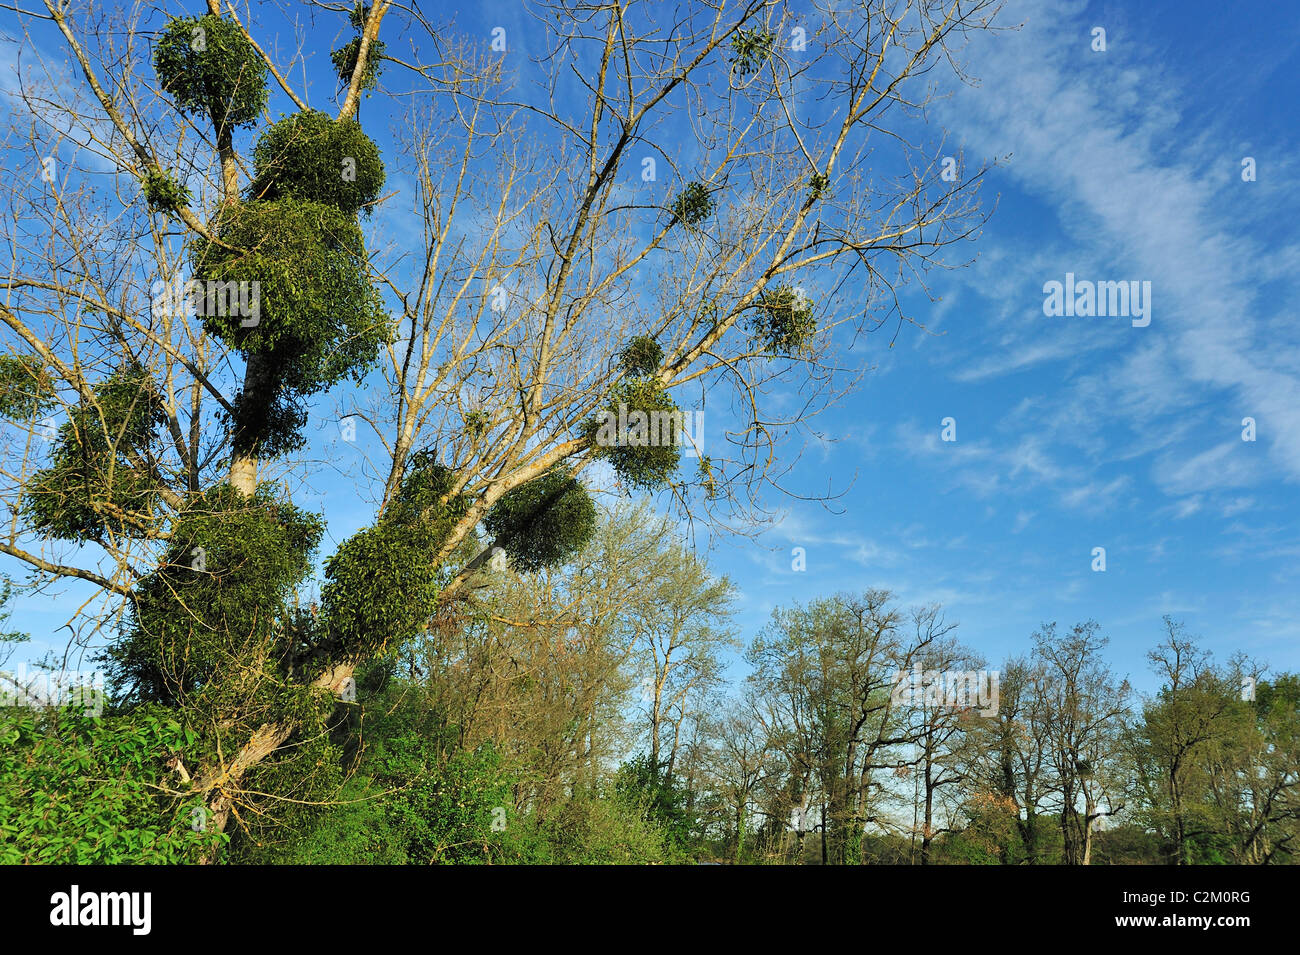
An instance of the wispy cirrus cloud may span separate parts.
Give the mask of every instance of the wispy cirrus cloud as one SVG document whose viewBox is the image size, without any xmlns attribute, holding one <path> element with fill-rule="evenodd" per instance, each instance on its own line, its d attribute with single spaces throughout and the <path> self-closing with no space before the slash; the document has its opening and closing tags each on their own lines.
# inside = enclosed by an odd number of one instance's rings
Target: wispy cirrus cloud
<svg viewBox="0 0 1300 955">
<path fill-rule="evenodd" d="M 1090 398 L 1091 418 L 1125 429 L 1137 408 L 1144 417 L 1198 415 L 1208 400 L 1235 409 L 1229 417 L 1209 422 L 1152 461 L 1151 477 L 1171 495 L 1246 484 L 1267 469 L 1300 481 L 1300 331 L 1274 296 L 1259 295 L 1265 282 L 1295 283 L 1277 264 L 1297 259 L 1297 243 L 1268 244 L 1241 230 L 1242 206 L 1257 197 L 1260 184 L 1240 181 L 1238 144 L 1224 131 L 1204 130 L 1194 138 L 1182 131 L 1187 119 L 1176 80 L 1171 82 L 1146 37 L 1126 31 L 1111 15 L 1108 52 L 1091 52 L 1082 4 L 1053 0 L 1030 0 L 1008 5 L 1008 20 L 1025 20 L 1022 31 L 979 40 L 971 56 L 980 63 L 981 86 L 957 94 L 942 116 L 970 148 L 984 154 L 1014 153 L 1004 173 L 1032 193 L 1057 206 L 1069 241 L 1029 257 L 1039 287 L 1026 280 L 982 289 L 1026 317 L 1009 331 L 999 323 L 1003 347 L 954 374 L 958 381 L 986 381 L 1039 365 L 1074 363 L 1083 349 L 1096 373 L 1068 376 L 1041 407 L 1046 416 Z M 1041 282 L 1060 277 L 1072 262 L 1081 275 L 1096 267 L 1106 279 L 1148 278 L 1154 286 L 1155 318 L 1146 330 L 1097 319 L 1049 319 L 1032 311 L 1041 303 Z M 1258 419 L 1265 457 L 1240 440 L 1222 422 L 1249 415 Z M 1274 197 L 1294 208 L 1294 198 Z"/>
</svg>

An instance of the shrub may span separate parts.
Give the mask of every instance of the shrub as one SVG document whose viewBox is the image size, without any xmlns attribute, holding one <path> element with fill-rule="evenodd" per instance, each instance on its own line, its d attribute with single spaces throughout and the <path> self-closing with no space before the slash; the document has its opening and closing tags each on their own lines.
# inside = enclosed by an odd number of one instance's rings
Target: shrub
<svg viewBox="0 0 1300 955">
<path fill-rule="evenodd" d="M 643 754 L 632 758 L 620 766 L 615 779 L 615 795 L 627 806 L 638 810 L 646 820 L 656 825 L 662 832 L 668 846 L 677 851 L 685 850 L 690 838 L 691 816 L 686 809 L 687 794 L 672 778 L 664 766 L 655 764 L 648 755 Z"/>
<path fill-rule="evenodd" d="M 629 376 L 646 377 L 657 371 L 663 359 L 663 348 L 649 336 L 634 336 L 619 355 L 620 365 Z"/>
<path fill-rule="evenodd" d="M 622 798 L 581 793 L 574 796 L 539 825 L 540 840 L 547 847 L 552 863 L 574 865 L 628 865 L 679 862 L 674 848 L 661 826 L 647 816 L 641 807 Z"/>
<path fill-rule="evenodd" d="M 151 208 L 165 212 L 172 212 L 190 202 L 190 191 L 178 183 L 166 173 L 152 167 L 146 174 L 142 184 L 142 191 Z"/>
<path fill-rule="evenodd" d="M 758 70 L 771 57 L 775 42 L 775 35 L 769 31 L 759 30 L 741 30 L 732 35 L 731 40 L 732 56 L 730 61 L 734 72 L 743 77 Z"/>
<path fill-rule="evenodd" d="M 324 530 L 320 518 L 274 498 L 271 487 L 264 485 L 248 498 L 226 483 L 195 496 L 173 523 L 169 549 L 160 567 L 136 586 L 131 604 L 132 628 L 106 654 L 114 687 L 136 698 L 171 703 L 206 686 L 228 661 L 247 657 L 250 647 L 273 668 L 284 665 L 290 648 L 281 634 L 290 596 L 311 570 L 311 557 Z"/>
<path fill-rule="evenodd" d="M 344 542 L 326 564 L 321 600 L 326 632 L 333 653 L 345 655 L 376 651 L 409 638 L 424 628 L 433 615 L 446 573 L 433 567 L 434 554 L 468 507 L 464 498 L 448 496 L 455 480 L 452 471 L 436 463 L 427 451 L 413 456 L 395 500 L 376 526 L 362 530 Z"/>
<path fill-rule="evenodd" d="M 553 470 L 534 480 L 513 489 L 500 498 L 486 517 L 484 524 L 496 544 L 505 550 L 515 568 L 527 572 L 558 565 L 584 548 L 594 532 L 596 517 L 595 507 L 590 497 L 575 477 L 561 470 Z"/>
<path fill-rule="evenodd" d="M 156 477 L 147 470 L 146 460 L 157 429 L 165 422 L 162 402 L 149 375 L 137 369 L 124 369 L 92 388 L 92 399 L 82 399 L 56 433 L 50 466 L 34 474 L 24 493 L 24 506 L 35 530 L 67 540 L 98 539 L 109 533 L 133 537 L 156 514 L 160 490 Z"/>
<path fill-rule="evenodd" d="M 358 35 L 342 47 L 331 52 L 331 60 L 340 81 L 345 84 L 350 84 L 360 51 L 361 33 L 370 14 L 371 6 L 358 3 L 349 14 L 349 21 Z M 369 47 L 366 67 L 363 72 L 360 86 L 361 90 L 370 90 L 376 87 L 386 44 L 375 38 Z"/>
<path fill-rule="evenodd" d="M 53 378 L 49 370 L 38 356 L 26 356 L 0 355 L 0 416 L 12 420 L 31 420 L 45 411 L 51 406 L 55 392 Z"/>
<path fill-rule="evenodd" d="M 0 709 L 0 847 L 0 864 L 175 864 L 195 861 L 204 849 L 224 841 L 225 835 L 193 831 L 191 812 L 199 803 L 163 794 L 155 784 L 169 753 L 182 751 L 194 736 L 162 709 L 142 708 L 131 713 L 88 717 L 77 707 L 43 711 L 24 707 L 4 707 Z"/>
<path fill-rule="evenodd" d="M 515 816 L 512 788 L 516 778 L 502 767 L 497 750 L 485 743 L 473 749 L 457 749 L 455 728 L 445 723 L 427 688 L 396 679 L 379 686 L 373 696 L 349 708 L 353 721 L 352 732 L 364 725 L 366 745 L 346 761 L 351 769 L 348 782 L 332 797 L 337 803 L 318 813 L 296 836 L 266 849 L 245 846 L 250 861 L 295 864 L 461 864 L 532 861 L 536 851 L 529 845 L 527 820 Z M 368 668 L 358 682 L 368 686 L 382 664 Z"/>
<path fill-rule="evenodd" d="M 154 50 L 154 67 L 164 90 L 174 98 L 179 108 L 188 113 L 208 116 L 219 133 L 234 127 L 251 125 L 267 102 L 266 63 L 235 23 L 219 16 L 209 14 L 198 18 L 174 18 L 167 25 Z"/>
<path fill-rule="evenodd" d="M 816 319 L 813 315 L 813 303 L 787 284 L 761 293 L 750 323 L 750 330 L 754 337 L 766 351 L 788 356 L 800 353 L 808 348 L 817 329 Z"/>
<path fill-rule="evenodd" d="M 250 199 L 266 201 L 291 198 L 330 205 L 348 215 L 354 215 L 363 207 L 377 199 L 385 180 L 385 170 L 376 144 L 363 131 L 355 120 L 336 121 L 323 112 L 304 110 L 280 120 L 263 133 L 254 148 L 254 178 L 249 188 Z"/>
<path fill-rule="evenodd" d="M 687 185 L 683 191 L 674 201 L 670 208 L 673 218 L 673 225 L 680 222 L 693 228 L 710 215 L 716 206 L 708 190 L 702 183 L 692 182 Z"/>
<path fill-rule="evenodd" d="M 210 282 L 257 282 L 257 318 L 231 314 L 204 315 L 204 324 L 208 331 L 244 354 L 260 354 L 273 362 L 280 387 L 309 395 L 350 376 L 359 381 L 372 364 L 389 333 L 380 298 L 368 274 L 363 239 L 355 220 L 332 205 L 287 197 L 278 201 L 247 202 L 222 211 L 216 233 L 233 251 L 199 238 L 193 248 L 195 278 Z"/>
<path fill-rule="evenodd" d="M 592 443 L 595 457 L 607 460 L 624 483 L 634 488 L 655 489 L 666 484 L 679 465 L 681 453 L 676 432 L 682 421 L 680 409 L 658 381 L 650 378 L 637 378 L 622 383 L 615 388 L 606 407 L 584 426 L 584 437 Z"/>
</svg>

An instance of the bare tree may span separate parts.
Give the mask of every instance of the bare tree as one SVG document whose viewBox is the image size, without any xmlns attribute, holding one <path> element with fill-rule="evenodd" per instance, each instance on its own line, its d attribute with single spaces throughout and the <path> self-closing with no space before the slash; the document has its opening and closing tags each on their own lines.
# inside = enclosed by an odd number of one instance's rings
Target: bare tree
<svg viewBox="0 0 1300 955">
<path fill-rule="evenodd" d="M 444 496 L 468 503 L 428 558 L 431 570 L 451 572 L 442 600 L 466 598 L 491 551 L 460 561 L 478 526 L 507 493 L 562 466 L 573 473 L 611 455 L 588 425 L 628 387 L 706 407 L 725 448 L 709 448 L 691 481 L 669 468 L 657 475 L 686 514 L 724 518 L 759 502 L 792 463 L 780 449 L 858 375 L 833 356 L 852 333 L 910 319 L 898 289 L 940 263 L 943 250 L 977 234 L 979 169 L 950 182 L 939 174 L 942 144 L 913 142 L 904 115 L 923 116 L 936 66 L 954 63 L 965 33 L 990 27 L 994 0 L 875 0 L 826 9 L 805 28 L 781 2 L 697 3 L 667 13 L 653 4 L 531 5 L 544 55 L 532 65 L 453 39 L 412 6 L 376 0 L 360 19 L 354 60 L 335 99 L 334 119 L 354 119 L 378 63 L 386 71 L 376 97 L 400 129 L 395 167 L 414 183 L 380 210 L 390 226 L 400 209 L 415 219 L 418 241 L 371 248 L 368 271 L 394 311 L 382 370 L 387 392 L 357 411 L 385 449 L 371 491 L 378 521 L 391 510 L 415 455 L 434 449 L 456 477 Z M 157 11 L 148 1 L 109 11 L 46 0 L 43 11 L 18 13 L 25 64 L 4 149 L 16 157 L 1 230 L 9 263 L 0 310 L 9 355 L 41 381 L 42 410 L 10 417 L 0 491 L 10 515 L 0 550 L 29 568 L 39 586 L 82 580 L 94 588 L 70 616 L 78 646 L 113 641 L 143 583 L 165 570 L 176 520 L 206 491 L 224 482 L 241 494 L 302 491 L 314 468 L 291 450 L 258 442 L 244 420 L 262 408 L 279 370 L 268 358 L 243 358 L 184 309 L 157 308 L 159 289 L 181 279 L 195 241 L 228 250 L 220 218 L 244 201 L 243 134 L 218 118 L 187 115 L 152 75 L 148 46 Z M 306 726 L 300 718 L 248 700 L 273 682 L 329 700 L 374 650 L 321 644 L 271 678 L 262 675 L 286 639 L 266 615 L 221 680 L 232 710 L 210 714 L 212 757 L 176 791 L 204 799 L 221 831 L 237 800 L 254 798 L 240 781 Z M 304 36 L 287 52 L 263 32 L 277 29 L 274 4 L 243 11 L 209 0 L 207 14 L 235 26 L 293 109 L 309 106 Z M 41 480 L 57 453 L 90 450 L 75 486 Z M 624 359 L 632 339 L 652 339 L 656 358 L 639 378 Z M 802 396 L 792 413 L 773 389 L 791 381 Z M 67 519 L 57 534 L 41 512 Z"/>
<path fill-rule="evenodd" d="M 753 818 L 755 797 L 765 775 L 773 770 L 772 749 L 774 741 L 763 730 L 763 724 L 756 714 L 757 702 L 750 696 L 731 700 L 726 710 L 706 722 L 707 735 L 711 742 L 709 764 L 712 783 L 731 813 L 735 839 L 734 859 L 739 863 L 746 857 L 746 844 Z"/>
<path fill-rule="evenodd" d="M 916 612 L 917 629 L 932 634 L 925 650 L 916 656 L 915 667 L 925 674 L 938 675 L 939 686 L 931 688 L 922 684 L 922 692 L 916 693 L 902 716 L 916 751 L 916 802 L 913 827 L 921 836 L 920 863 L 930 865 L 934 838 L 951 830 L 950 826 L 938 824 L 936 802 L 947 792 L 966 781 L 967 769 L 959 757 L 964 747 L 966 732 L 972 720 L 981 719 L 977 688 L 973 698 L 970 685 L 978 681 L 978 675 L 969 682 L 957 679 L 958 670 L 965 674 L 981 670 L 984 661 L 953 639 L 942 635 L 953 628 L 943 623 L 936 607 Z"/>
<path fill-rule="evenodd" d="M 1106 784 L 1108 775 L 1100 771 L 1105 764 L 1118 757 L 1122 749 L 1122 731 L 1130 690 L 1127 680 L 1117 683 L 1099 654 L 1107 642 L 1094 621 L 1075 626 L 1070 632 L 1058 635 L 1053 623 L 1034 634 L 1035 654 L 1043 665 L 1049 764 L 1052 771 L 1052 786 L 1058 803 L 1066 864 L 1083 865 L 1090 861 L 1095 820 L 1123 808 Z"/>
</svg>

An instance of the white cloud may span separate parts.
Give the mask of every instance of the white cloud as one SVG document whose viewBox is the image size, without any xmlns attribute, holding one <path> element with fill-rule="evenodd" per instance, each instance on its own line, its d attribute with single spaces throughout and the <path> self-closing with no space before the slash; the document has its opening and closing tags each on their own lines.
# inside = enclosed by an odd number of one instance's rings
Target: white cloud
<svg viewBox="0 0 1300 955">
<path fill-rule="evenodd" d="M 1212 401 L 1258 419 L 1264 455 L 1229 455 L 1227 445 L 1208 452 L 1167 450 L 1153 471 L 1166 493 L 1179 494 L 1249 483 L 1276 469 L 1290 479 L 1300 479 L 1300 371 L 1295 360 L 1300 337 L 1293 321 L 1281 321 L 1284 306 L 1266 307 L 1257 290 L 1273 277 L 1277 255 L 1294 261 L 1297 248 L 1268 246 L 1242 230 L 1237 191 L 1257 185 L 1224 179 L 1216 164 L 1237 162 L 1207 130 L 1195 143 L 1182 131 L 1185 119 L 1204 127 L 1207 115 L 1183 116 L 1177 86 L 1138 35 L 1111 33 L 1111 52 L 1090 55 L 1081 5 L 1053 0 L 1028 0 L 1007 5 L 1006 22 L 1025 20 L 1024 30 L 979 38 L 970 53 L 982 83 L 959 93 L 940 116 L 970 149 L 985 155 L 1014 153 L 1006 172 L 1031 194 L 1054 204 L 1075 244 L 1069 256 L 1084 268 L 1101 257 L 1108 278 L 1150 280 L 1153 284 L 1153 319 L 1150 328 L 1090 325 L 1119 358 L 1089 383 L 1067 378 L 1058 403 L 1078 407 L 1078 388 L 1109 394 L 1113 400 L 1088 406 L 1099 423 L 1126 425 L 1136 410 L 1149 417 L 1190 412 L 1183 400 Z M 957 373 L 958 380 L 980 380 L 1042 362 L 1074 357 L 1072 331 L 1054 337 L 1029 318 L 1021 337 L 996 355 Z M 1006 287 L 1004 294 L 1026 296 L 1025 288 Z"/>
</svg>

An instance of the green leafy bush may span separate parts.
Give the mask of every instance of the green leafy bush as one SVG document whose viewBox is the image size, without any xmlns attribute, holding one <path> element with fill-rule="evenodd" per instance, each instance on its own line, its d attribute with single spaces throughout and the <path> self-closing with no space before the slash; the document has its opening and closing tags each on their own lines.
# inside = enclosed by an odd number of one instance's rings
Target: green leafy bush
<svg viewBox="0 0 1300 955">
<path fill-rule="evenodd" d="M 670 208 L 673 224 L 682 223 L 690 227 L 696 226 L 711 214 L 716 206 L 706 186 L 698 182 L 693 182 L 688 184 L 680 195 L 675 199 Z"/>
<path fill-rule="evenodd" d="M 401 642 L 425 627 L 433 614 L 446 572 L 434 567 L 433 556 L 468 506 L 462 497 L 450 496 L 455 474 L 435 462 L 428 451 L 414 455 L 395 500 L 376 526 L 364 529 L 343 543 L 325 565 L 326 582 L 322 590 L 322 613 L 332 652 L 346 656 L 377 651 L 390 644 Z"/>
<path fill-rule="evenodd" d="M 199 238 L 193 252 L 196 279 L 212 282 L 257 282 L 259 291 L 257 321 L 235 314 L 204 315 L 205 327 L 235 349 L 274 358 L 284 386 L 306 391 L 316 390 L 349 375 L 359 378 L 373 361 L 380 345 L 387 340 L 387 327 L 378 294 L 367 273 L 364 241 L 354 219 L 331 206 L 306 200 L 286 199 L 274 202 L 251 202 L 231 207 L 220 215 L 216 236 L 234 249 L 230 251 Z"/>
<path fill-rule="evenodd" d="M 195 278 L 213 283 L 246 282 L 255 289 L 256 317 L 239 314 L 204 314 L 207 330 L 247 356 L 258 355 L 274 374 L 238 396 L 236 404 L 236 447 L 256 447 L 267 456 L 297 447 L 302 442 L 297 432 L 305 418 L 300 399 L 329 387 L 347 376 L 359 381 L 373 364 L 382 346 L 392 334 L 377 290 L 369 277 L 362 235 L 354 219 L 331 205 L 287 198 L 272 202 L 250 202 L 222 211 L 216 233 L 233 251 L 201 239 L 193 247 Z"/>
<path fill-rule="evenodd" d="M 175 18 L 168 22 L 154 50 L 154 67 L 164 90 L 174 98 L 179 108 L 191 114 L 208 116 L 218 132 L 253 124 L 268 99 L 266 63 L 234 22 L 209 13 L 199 18 Z"/>
<path fill-rule="evenodd" d="M 31 420 L 50 408 L 54 395 L 54 382 L 51 373 L 38 356 L 26 356 L 0 355 L 0 416 L 10 420 L 23 421 Z"/>
<path fill-rule="evenodd" d="M 232 661 L 260 656 L 273 672 L 287 664 L 292 647 L 282 630 L 290 596 L 311 570 L 311 557 L 323 533 L 322 519 L 275 498 L 273 489 L 265 485 L 248 498 L 227 484 L 221 484 L 190 500 L 173 523 L 169 549 L 160 568 L 136 585 L 131 604 L 132 624 L 125 637 L 106 652 L 114 687 L 134 698 L 172 703 L 204 689 Z"/>
<path fill-rule="evenodd" d="M 280 120 L 263 133 L 254 148 L 254 178 L 248 190 L 251 199 L 268 201 L 291 198 L 330 205 L 349 216 L 378 198 L 385 179 L 385 171 L 377 145 L 363 131 L 355 120 L 336 121 L 323 112 L 304 110 Z"/>
<path fill-rule="evenodd" d="M 680 861 L 681 853 L 638 793 L 580 791 L 541 817 L 516 809 L 513 790 L 519 779 L 490 744 L 458 750 L 456 728 L 441 721 L 438 708 L 424 687 L 396 680 L 364 705 L 367 746 L 356 761 L 354 774 L 332 805 L 320 812 L 309 826 L 280 843 L 248 852 L 248 861 L 287 864 L 642 864 Z"/>
<path fill-rule="evenodd" d="M 161 708 L 142 708 L 125 715 L 86 716 L 77 708 L 43 710 L 23 707 L 4 707 L 0 709 L 0 845 L 0 864 L 176 864 L 196 861 L 203 849 L 225 842 L 225 835 L 194 830 L 192 812 L 200 803 L 163 793 L 154 784 L 165 771 L 163 763 L 173 753 L 182 751 L 195 737 Z"/>
<path fill-rule="evenodd" d="M 817 330 L 817 324 L 813 312 L 813 303 L 788 285 L 782 285 L 761 294 L 750 322 L 751 333 L 766 351 L 788 356 L 805 351 L 809 346 Z"/>
<path fill-rule="evenodd" d="M 242 453 L 255 453 L 262 457 L 273 458 L 298 450 L 307 442 L 301 431 L 307 420 L 307 412 L 299 393 L 281 388 L 255 386 L 251 391 L 239 390 L 233 400 L 234 415 L 222 414 L 233 434 L 233 446 Z"/>
<path fill-rule="evenodd" d="M 331 62 L 340 81 L 345 84 L 350 84 L 360 51 L 361 35 L 372 8 L 368 5 L 357 4 L 349 15 L 349 21 L 358 35 L 342 47 L 331 52 Z M 363 91 L 376 88 L 386 45 L 376 37 L 369 47 L 366 66 L 363 72 L 360 87 Z"/>
<path fill-rule="evenodd" d="M 621 366 L 628 375 L 639 377 L 646 377 L 657 371 L 663 359 L 663 349 L 656 341 L 648 336 L 634 336 L 619 355 Z"/>
<path fill-rule="evenodd" d="M 590 497 L 577 479 L 565 471 L 556 469 L 509 491 L 498 500 L 485 519 L 484 525 L 496 545 L 505 549 L 514 568 L 526 572 L 559 565 L 585 547 L 594 532 L 597 512 Z"/>
<path fill-rule="evenodd" d="M 578 793 L 537 824 L 537 843 L 545 853 L 544 862 L 569 865 L 641 865 L 681 861 L 674 846 L 662 827 L 645 813 L 642 806 L 613 794 Z"/>
<path fill-rule="evenodd" d="M 344 542 L 326 564 L 327 581 L 322 592 L 322 601 L 331 639 L 342 652 L 359 656 L 380 648 L 390 640 L 405 639 L 425 626 L 434 613 L 440 586 L 432 567 L 432 554 L 417 544 L 406 528 L 387 522 L 382 522 L 374 527 L 363 529 Z"/>
<path fill-rule="evenodd" d="M 136 535 L 156 514 L 160 498 L 157 477 L 151 473 L 146 460 L 156 432 L 165 420 L 162 401 L 149 374 L 142 370 L 128 369 L 118 372 L 92 389 L 92 399 L 82 399 L 56 434 L 50 465 L 33 476 L 24 493 L 24 506 L 35 530 L 55 537 L 71 540 L 98 539 L 110 533 L 128 536 Z"/>
<path fill-rule="evenodd" d="M 143 194 L 151 208 L 170 213 L 190 202 L 190 192 L 166 173 L 156 169 L 149 169 L 142 183 Z"/>
<path fill-rule="evenodd" d="M 690 841 L 691 829 L 691 814 L 686 810 L 687 794 L 672 778 L 664 766 L 658 765 L 647 755 L 639 755 L 627 761 L 620 766 L 615 779 L 615 794 L 624 805 L 640 812 L 645 820 L 654 824 L 663 834 L 667 845 L 678 851 L 684 850 Z"/>
<path fill-rule="evenodd" d="M 658 381 L 651 378 L 634 378 L 615 387 L 605 408 L 584 426 L 584 436 L 592 445 L 595 457 L 608 460 L 622 481 L 634 488 L 655 489 L 664 486 L 679 466 L 681 453 L 677 435 L 683 419 L 680 409 Z"/>
<path fill-rule="evenodd" d="M 246 846 L 247 861 L 289 864 L 462 864 L 537 861 L 527 820 L 515 817 L 512 787 L 516 778 L 502 767 L 500 757 L 489 743 L 470 750 L 457 748 L 455 728 L 444 723 L 438 705 L 424 686 L 390 679 L 378 663 L 358 681 L 368 687 L 377 675 L 380 679 L 374 694 L 350 708 L 352 732 L 364 725 L 366 745 L 343 757 L 351 778 L 308 824 L 264 848 Z"/>
<path fill-rule="evenodd" d="M 730 61 L 734 72 L 743 77 L 760 69 L 771 57 L 775 42 L 775 34 L 769 31 L 757 30 L 741 30 L 732 35 L 731 40 L 732 57 Z"/>
</svg>

